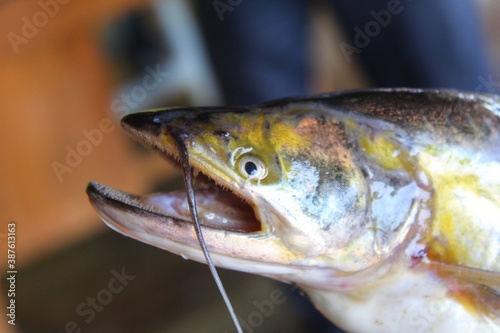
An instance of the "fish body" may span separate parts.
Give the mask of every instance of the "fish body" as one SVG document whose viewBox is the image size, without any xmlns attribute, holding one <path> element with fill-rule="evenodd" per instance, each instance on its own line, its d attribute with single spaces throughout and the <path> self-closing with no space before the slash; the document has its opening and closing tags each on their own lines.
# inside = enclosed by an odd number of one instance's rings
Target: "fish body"
<svg viewBox="0 0 500 333">
<path fill-rule="evenodd" d="M 214 261 L 218 266 L 262 275 L 298 285 L 325 316 L 348 332 L 500 332 L 500 99 L 496 96 L 453 91 L 406 89 L 378 89 L 346 92 L 274 101 L 245 108 L 180 108 L 132 114 L 123 118 L 122 125 L 132 136 L 170 160 L 178 159 L 176 141 L 182 140 L 188 152 L 192 168 L 201 174 L 196 193 L 199 219 L 203 225 L 203 234 Z M 105 222 L 119 232 L 191 259 L 205 262 L 197 241 L 184 192 L 161 193 L 138 197 L 91 182 L 87 190 L 91 201 Z"/>
</svg>

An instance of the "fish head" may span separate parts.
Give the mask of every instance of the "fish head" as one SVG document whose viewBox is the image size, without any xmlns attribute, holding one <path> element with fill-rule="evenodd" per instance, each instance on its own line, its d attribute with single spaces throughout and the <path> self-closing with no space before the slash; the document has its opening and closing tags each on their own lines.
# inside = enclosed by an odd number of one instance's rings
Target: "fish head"
<svg viewBox="0 0 500 333">
<path fill-rule="evenodd" d="M 373 233 L 367 224 L 369 190 L 362 171 L 358 166 L 352 149 L 355 142 L 349 137 L 344 123 L 319 110 L 311 110 L 311 105 L 284 104 L 250 108 L 203 108 L 160 110 L 127 115 L 122 121 L 123 127 L 136 139 L 171 160 L 179 159 L 179 142 L 188 151 L 190 165 L 201 180 L 196 191 L 198 214 L 208 246 L 216 263 L 223 267 L 267 275 L 281 280 L 318 285 L 318 276 L 325 279 L 362 270 L 374 264 L 380 259 L 373 249 Z M 160 193 L 128 201 L 116 194 L 114 198 L 136 209 L 111 207 L 102 196 L 114 197 L 110 192 L 94 187 L 89 194 L 94 205 L 108 224 L 128 235 L 199 261 L 204 261 L 190 224 L 184 222 L 185 228 L 175 234 L 165 221 L 169 219 L 191 221 L 185 195 Z M 145 211 L 164 216 L 164 222 L 158 222 L 162 217 L 149 215 Z M 162 235 L 152 241 L 151 234 Z M 169 239 L 167 246 L 163 239 Z"/>
</svg>

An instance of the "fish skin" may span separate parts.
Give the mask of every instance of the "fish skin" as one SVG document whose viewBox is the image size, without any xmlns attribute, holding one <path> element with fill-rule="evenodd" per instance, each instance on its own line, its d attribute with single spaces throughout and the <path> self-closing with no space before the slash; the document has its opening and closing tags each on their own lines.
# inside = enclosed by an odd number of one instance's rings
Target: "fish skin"
<svg viewBox="0 0 500 333">
<path fill-rule="evenodd" d="M 123 118 L 124 127 L 132 136 L 169 159 L 176 156 L 173 136 L 181 136 L 187 144 L 192 166 L 250 203 L 262 226 L 261 232 L 237 232 L 208 226 L 204 228 L 204 235 L 215 262 L 219 266 L 263 275 L 299 285 L 324 315 L 348 332 L 500 332 L 500 224 L 493 218 L 500 215 L 500 99 L 496 96 L 453 91 L 408 89 L 375 89 L 279 100 L 244 108 L 184 108 L 134 114 Z M 169 213 L 167 208 L 156 210 L 144 204 L 142 199 L 91 182 L 87 190 L 91 201 L 105 222 L 119 232 L 204 263 L 191 223 Z M 265 176 L 257 179 L 244 174 L 247 161 L 264 164 Z"/>
</svg>

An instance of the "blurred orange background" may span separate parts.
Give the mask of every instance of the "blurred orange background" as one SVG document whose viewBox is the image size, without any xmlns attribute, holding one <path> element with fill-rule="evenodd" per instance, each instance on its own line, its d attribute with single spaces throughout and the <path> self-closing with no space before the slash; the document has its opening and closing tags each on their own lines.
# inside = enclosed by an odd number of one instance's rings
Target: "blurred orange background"
<svg viewBox="0 0 500 333">
<path fill-rule="evenodd" d="M 148 1 L 136 0 L 114 1 L 104 3 L 72 1 L 59 7 L 59 12 L 25 44 L 19 44 L 17 53 L 7 38 L 0 39 L 0 102 L 2 130 L 0 136 L 0 142 L 3 162 L 0 166 L 2 175 L 0 222 L 17 221 L 19 231 L 18 264 L 22 265 L 47 252 L 55 250 L 104 227 L 90 216 L 95 214 L 86 201 L 85 187 L 89 180 L 97 180 L 135 192 L 143 191 L 158 172 L 168 173 L 168 167 L 156 160 L 151 162 L 136 158 L 120 129 L 117 117 L 110 110 L 114 83 L 112 68 L 104 56 L 99 37 L 100 31 L 107 20 L 135 7 L 145 5 Z M 66 165 L 67 146 L 76 149 L 79 143 L 86 138 L 81 131 L 99 129 L 100 120 L 110 118 L 114 125 L 113 130 L 105 134 L 99 145 L 92 145 L 92 151 L 76 167 L 62 170 L 58 178 L 54 161 Z M 39 11 L 39 5 L 34 1 L 9 1 L 0 6 L 0 35 L 5 36 L 11 31 L 20 34 L 22 25 L 20 17 Z"/>
</svg>

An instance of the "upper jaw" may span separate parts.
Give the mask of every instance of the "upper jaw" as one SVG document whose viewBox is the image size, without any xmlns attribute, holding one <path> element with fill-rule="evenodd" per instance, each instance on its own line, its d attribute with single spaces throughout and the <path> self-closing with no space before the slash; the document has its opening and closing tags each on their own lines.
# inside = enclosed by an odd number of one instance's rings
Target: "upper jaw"
<svg viewBox="0 0 500 333">
<path fill-rule="evenodd" d="M 247 191 L 243 185 L 237 181 L 231 181 L 231 177 L 230 170 L 222 170 L 215 164 L 211 160 L 206 158 L 206 154 L 212 154 L 209 150 L 204 150 L 195 152 L 194 145 L 199 150 L 200 148 L 198 144 L 192 144 L 197 133 L 191 128 L 193 124 L 189 123 L 189 119 L 193 117 L 214 112 L 222 112 L 218 109 L 206 108 L 197 111 L 180 109 L 157 111 L 151 111 L 131 114 L 124 117 L 121 122 L 122 126 L 132 137 L 157 153 L 159 153 L 167 160 L 177 165 L 181 164 L 177 145 L 176 141 L 181 140 L 190 152 L 189 157 L 189 162 L 190 166 L 196 173 L 200 172 L 224 188 L 230 190 L 237 196 L 243 199 L 255 209 L 254 205 L 255 199 L 253 195 Z M 266 230 L 268 226 L 266 221 L 261 220 L 262 228 Z M 216 156 L 213 160 L 217 160 Z"/>
</svg>

